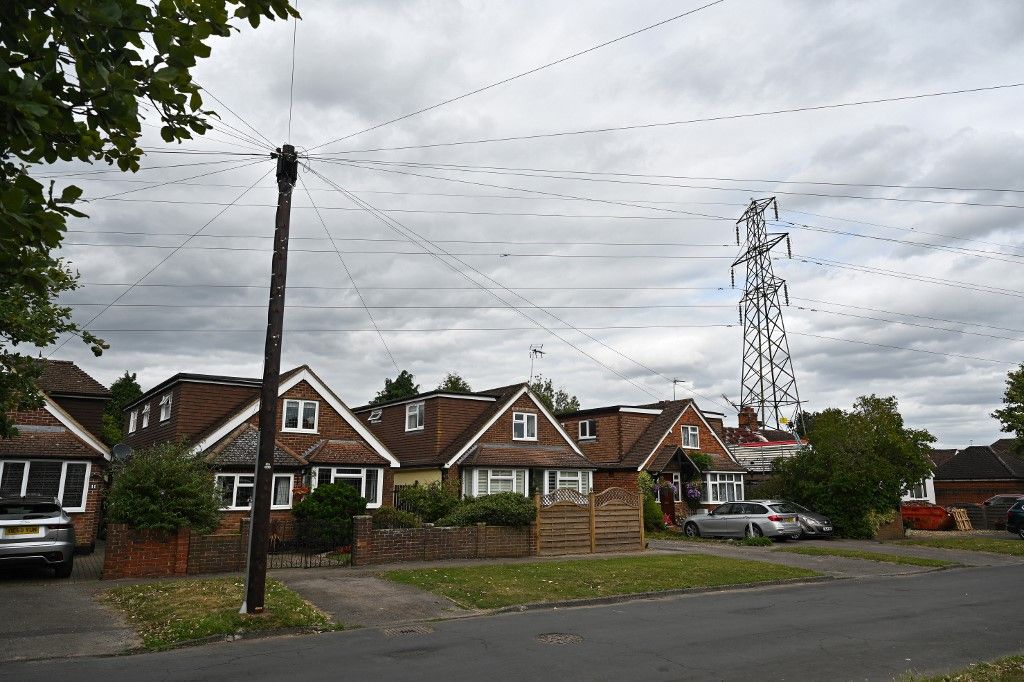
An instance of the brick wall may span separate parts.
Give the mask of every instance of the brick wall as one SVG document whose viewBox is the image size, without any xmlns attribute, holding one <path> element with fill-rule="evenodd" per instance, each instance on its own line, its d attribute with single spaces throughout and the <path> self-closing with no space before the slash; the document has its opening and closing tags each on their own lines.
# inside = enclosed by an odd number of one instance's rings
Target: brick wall
<svg viewBox="0 0 1024 682">
<path fill-rule="evenodd" d="M 104 474 L 106 470 L 106 463 L 101 461 L 93 461 L 86 496 L 86 507 L 84 512 L 68 514 L 74 526 L 76 547 L 92 549 L 95 545 L 102 512 L 102 504 L 106 489 Z"/>
<path fill-rule="evenodd" d="M 986 481 L 949 481 L 936 479 L 934 483 L 936 503 L 941 506 L 947 506 L 959 503 L 973 503 L 980 504 L 994 495 L 1006 493 L 1019 493 L 1024 494 L 1024 481 L 998 481 L 994 480 Z"/>
<path fill-rule="evenodd" d="M 632 492 L 639 492 L 637 478 L 638 472 L 631 470 L 598 470 L 593 474 L 594 492 L 601 492 L 609 488 L 616 487 L 622 488 Z"/>
<path fill-rule="evenodd" d="M 359 516 L 354 518 L 355 532 L 352 559 L 353 565 L 364 565 L 411 561 L 423 561 L 468 558 L 523 557 L 533 555 L 535 548 L 534 527 L 517 528 L 479 525 L 469 527 L 439 527 L 427 526 L 411 529 L 373 529 L 371 516 Z"/>
<path fill-rule="evenodd" d="M 107 540 L 102 575 L 102 579 L 113 579 L 130 577 L 160 577 L 186 574 L 188 565 L 190 533 L 186 528 L 173 534 L 158 533 L 151 531 L 139 531 L 132 529 L 125 524 L 110 524 L 107 529 Z"/>
<path fill-rule="evenodd" d="M 246 566 L 248 534 L 237 533 L 233 535 L 226 534 L 212 535 L 192 535 L 189 544 L 187 573 L 191 574 L 244 571 Z"/>
</svg>

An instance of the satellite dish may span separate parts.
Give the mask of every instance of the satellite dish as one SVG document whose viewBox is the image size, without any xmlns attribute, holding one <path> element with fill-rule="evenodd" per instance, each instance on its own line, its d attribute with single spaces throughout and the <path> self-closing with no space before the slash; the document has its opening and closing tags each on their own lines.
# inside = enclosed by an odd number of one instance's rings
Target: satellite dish
<svg viewBox="0 0 1024 682">
<path fill-rule="evenodd" d="M 128 445 L 124 443 L 120 443 L 113 446 L 112 451 L 112 455 L 115 460 L 120 462 L 125 461 L 131 457 L 133 453 L 133 449 Z"/>
</svg>

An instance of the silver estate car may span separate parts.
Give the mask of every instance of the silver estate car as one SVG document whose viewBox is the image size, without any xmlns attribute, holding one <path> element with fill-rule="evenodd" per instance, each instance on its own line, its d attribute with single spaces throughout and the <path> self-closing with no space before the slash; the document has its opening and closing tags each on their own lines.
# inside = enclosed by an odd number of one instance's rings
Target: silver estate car
<svg viewBox="0 0 1024 682">
<path fill-rule="evenodd" d="M 698 514 L 687 518 L 683 527 L 684 534 L 691 537 L 709 536 L 732 537 L 747 537 L 798 538 L 802 531 L 795 512 L 786 513 L 775 511 L 771 507 L 782 503 L 777 501 L 767 500 L 748 500 L 723 504 L 707 514 Z"/>
<path fill-rule="evenodd" d="M 68 578 L 73 569 L 75 542 L 74 528 L 69 517 L 55 498 L 37 497 L 0 497 L 0 567 L 15 565 L 53 566 L 57 578 Z"/>
</svg>

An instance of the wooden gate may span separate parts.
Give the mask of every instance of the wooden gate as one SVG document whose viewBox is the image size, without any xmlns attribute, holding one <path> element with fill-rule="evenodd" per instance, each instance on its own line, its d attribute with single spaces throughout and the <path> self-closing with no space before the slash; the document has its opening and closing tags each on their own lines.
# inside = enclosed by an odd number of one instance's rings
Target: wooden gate
<svg viewBox="0 0 1024 682">
<path fill-rule="evenodd" d="M 600 493 L 584 495 L 574 490 L 564 488 L 543 496 L 535 495 L 535 503 L 537 508 L 536 549 L 538 555 L 556 555 L 607 552 L 641 551 L 644 547 L 643 523 L 641 495 L 619 488 L 611 488 Z"/>
</svg>

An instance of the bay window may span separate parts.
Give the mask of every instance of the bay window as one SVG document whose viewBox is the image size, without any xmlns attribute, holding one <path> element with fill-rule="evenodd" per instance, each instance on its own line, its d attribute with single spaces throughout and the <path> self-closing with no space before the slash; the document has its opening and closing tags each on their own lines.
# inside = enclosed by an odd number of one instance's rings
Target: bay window
<svg viewBox="0 0 1024 682">
<path fill-rule="evenodd" d="M 743 500 L 743 481 L 742 474 L 712 473 L 706 475 L 706 483 L 702 502 L 719 503 Z"/>
<path fill-rule="evenodd" d="M 329 484 L 342 484 L 351 486 L 366 500 L 368 508 L 380 508 L 383 495 L 383 470 L 379 468 L 339 467 L 317 467 L 313 483 L 313 489 L 320 485 Z"/>
<path fill-rule="evenodd" d="M 544 494 L 549 494 L 560 488 L 568 488 L 576 491 L 584 495 L 588 495 L 592 487 L 592 472 L 585 470 L 547 470 L 545 473 L 545 483 Z"/>
<path fill-rule="evenodd" d="M 89 477 L 91 466 L 90 462 L 51 460 L 0 460 L 0 495 L 17 496 L 40 496 L 59 499 L 66 512 L 80 512 L 85 511 Z"/>
<path fill-rule="evenodd" d="M 537 440 L 537 415 L 533 413 L 513 412 L 513 440 Z"/>
</svg>

